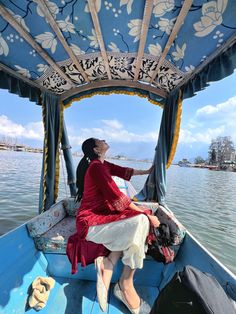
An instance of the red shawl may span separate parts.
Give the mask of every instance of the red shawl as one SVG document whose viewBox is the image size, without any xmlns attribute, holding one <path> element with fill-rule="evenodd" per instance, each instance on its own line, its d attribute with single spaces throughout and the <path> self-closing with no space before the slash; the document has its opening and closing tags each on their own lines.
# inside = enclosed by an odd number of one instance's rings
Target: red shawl
<svg viewBox="0 0 236 314">
<path fill-rule="evenodd" d="M 87 170 L 84 181 L 84 187 L 83 198 L 81 202 L 76 219 L 77 233 L 71 236 L 68 241 L 67 248 L 67 254 L 72 266 L 72 273 L 77 273 L 77 265 L 80 261 L 82 266 L 92 263 L 97 256 L 106 256 L 109 252 L 103 245 L 94 243 L 86 240 L 87 233 L 90 226 L 100 225 L 132 217 L 142 213 L 134 210 L 128 209 L 131 201 L 126 195 L 121 192 L 112 178 L 112 176 L 117 176 L 129 181 L 133 173 L 133 169 L 115 165 L 106 161 L 103 163 L 99 160 L 93 160 L 90 164 Z"/>
</svg>

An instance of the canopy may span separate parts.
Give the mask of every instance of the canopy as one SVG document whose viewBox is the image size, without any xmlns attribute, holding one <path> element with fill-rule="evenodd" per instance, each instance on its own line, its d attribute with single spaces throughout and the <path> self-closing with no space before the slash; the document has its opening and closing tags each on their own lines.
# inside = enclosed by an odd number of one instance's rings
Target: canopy
<svg viewBox="0 0 236 314">
<path fill-rule="evenodd" d="M 44 109 L 45 142 L 42 191 L 54 191 L 48 203 L 44 196 L 44 203 L 50 205 L 56 197 L 57 187 L 51 186 L 51 182 L 57 182 L 55 174 L 58 170 L 58 147 L 63 137 L 63 145 L 66 149 L 65 154 L 70 161 L 68 150 L 69 145 L 65 127 L 63 132 L 63 107 L 69 106 L 73 101 L 96 94 L 122 93 L 137 94 L 164 108 L 159 140 L 155 158 L 155 163 L 159 172 L 150 176 L 145 189 L 140 195 L 147 200 L 153 199 L 164 202 L 165 190 L 165 168 L 171 163 L 178 138 L 178 132 L 180 125 L 181 99 L 191 97 L 198 91 L 206 87 L 210 81 L 218 80 L 232 73 L 236 67 L 236 0 L 230 0 L 107 0 L 0 0 L 0 87 L 48 107 Z M 73 175 L 71 171 L 70 181 L 73 182 Z M 49 155 L 48 151 L 53 155 L 52 162 Z M 54 175 L 48 173 L 52 167 Z M 55 128 L 50 125 L 51 121 Z"/>
<path fill-rule="evenodd" d="M 123 89 L 130 92 L 146 91 L 143 95 L 160 103 L 171 91 L 192 80 L 196 74 L 204 70 L 205 66 L 235 43 L 236 35 L 236 1 L 232 0 L 145 0 L 111 0 L 107 1 L 95 0 L 20 0 L 0 0 L 0 68 L 4 71 L 17 77 L 38 89 L 50 91 L 55 94 L 61 95 L 61 99 L 68 103 L 68 99 L 78 98 L 93 92 L 116 91 L 115 87 L 119 87 L 118 91 Z"/>
</svg>

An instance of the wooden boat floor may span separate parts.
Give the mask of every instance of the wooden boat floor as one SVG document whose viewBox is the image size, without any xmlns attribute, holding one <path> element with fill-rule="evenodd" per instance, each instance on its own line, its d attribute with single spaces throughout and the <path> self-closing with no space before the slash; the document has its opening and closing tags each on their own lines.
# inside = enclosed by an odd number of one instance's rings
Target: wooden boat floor
<svg viewBox="0 0 236 314">
<path fill-rule="evenodd" d="M 126 308 L 113 294 L 113 290 L 114 284 L 111 284 L 110 291 L 109 289 L 108 306 L 106 312 L 101 311 L 97 300 L 96 293 L 96 282 L 93 281 L 65 278 L 53 277 L 56 281 L 55 287 L 51 290 L 49 298 L 46 307 L 40 311 L 41 314 L 46 313 L 53 313 L 58 314 L 62 313 L 69 314 L 96 314 L 100 313 L 111 314 L 128 314 L 130 313 Z M 137 286 L 136 288 L 140 296 L 147 302 L 151 305 L 153 304 L 159 292 L 158 288 L 145 286 Z"/>
</svg>

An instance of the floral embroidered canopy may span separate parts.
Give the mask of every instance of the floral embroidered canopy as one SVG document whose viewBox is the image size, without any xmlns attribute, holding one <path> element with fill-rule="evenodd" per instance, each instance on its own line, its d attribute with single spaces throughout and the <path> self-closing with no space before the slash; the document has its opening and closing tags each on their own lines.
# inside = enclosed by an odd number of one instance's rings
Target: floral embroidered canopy
<svg viewBox="0 0 236 314">
<path fill-rule="evenodd" d="M 161 99 L 166 98 L 169 93 L 190 81 L 199 72 L 214 58 L 220 55 L 234 44 L 236 40 L 236 0 L 228 0 L 107 0 L 0 0 L 0 69 L 6 73 L 16 76 L 25 82 L 42 90 L 48 90 L 65 100 L 81 93 L 94 90 L 98 92 L 103 88 L 111 89 L 116 87 L 147 91 L 156 95 Z"/>
</svg>

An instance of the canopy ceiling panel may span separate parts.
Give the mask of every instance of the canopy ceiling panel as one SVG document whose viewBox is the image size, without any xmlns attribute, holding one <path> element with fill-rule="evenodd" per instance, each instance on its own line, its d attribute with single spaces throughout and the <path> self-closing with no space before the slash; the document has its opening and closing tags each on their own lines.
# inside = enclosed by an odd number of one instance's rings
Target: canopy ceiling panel
<svg viewBox="0 0 236 314">
<path fill-rule="evenodd" d="M 100 86 L 109 89 L 114 90 L 114 82 L 126 81 L 126 87 L 133 88 L 135 82 L 139 83 L 138 88 L 145 90 L 149 87 L 155 90 L 157 95 L 164 97 L 172 90 L 191 79 L 208 61 L 212 55 L 216 56 L 229 48 L 236 40 L 236 0 L 145 0 L 111 0 L 107 1 L 99 0 L 0 0 L 0 68 L 12 74 L 12 70 L 22 79 L 26 78 L 35 84 L 56 94 L 69 97 L 76 94 L 86 86 L 86 91 L 95 82 L 101 82 Z"/>
<path fill-rule="evenodd" d="M 178 35 L 169 51 L 167 59 L 176 67 L 185 73 L 193 71 L 197 67 L 209 56 L 225 43 L 231 36 L 235 34 L 236 28 L 236 1 L 232 0 L 225 0 L 211 1 L 207 2 L 202 5 L 202 1 L 194 1 L 194 2 L 184 22 L 184 27 L 180 29 Z"/>
</svg>

